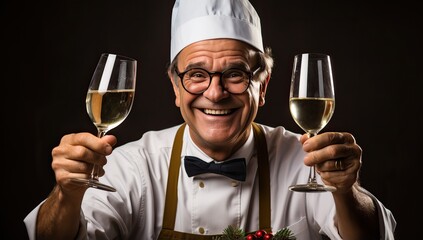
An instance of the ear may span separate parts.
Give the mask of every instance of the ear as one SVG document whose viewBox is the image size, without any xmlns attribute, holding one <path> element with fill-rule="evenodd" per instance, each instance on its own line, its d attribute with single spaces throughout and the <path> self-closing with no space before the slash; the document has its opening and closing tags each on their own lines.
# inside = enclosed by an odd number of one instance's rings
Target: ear
<svg viewBox="0 0 423 240">
<path fill-rule="evenodd" d="M 260 91 L 259 102 L 259 106 L 263 106 L 265 103 L 265 97 L 267 89 L 267 87 L 269 83 L 271 75 L 268 71 L 267 74 L 266 78 L 260 85 Z"/>
<path fill-rule="evenodd" d="M 169 70 L 168 69 L 168 73 L 167 73 L 173 87 L 174 92 L 175 96 L 175 105 L 178 107 L 180 107 L 180 95 L 179 88 L 177 83 L 178 79 L 174 77 L 176 76 Z"/>
</svg>

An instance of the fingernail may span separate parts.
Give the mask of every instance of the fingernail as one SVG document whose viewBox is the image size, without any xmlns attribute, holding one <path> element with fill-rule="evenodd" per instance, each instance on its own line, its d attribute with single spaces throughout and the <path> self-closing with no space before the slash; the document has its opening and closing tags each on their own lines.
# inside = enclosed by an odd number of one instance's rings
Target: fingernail
<svg viewBox="0 0 423 240">
<path fill-rule="evenodd" d="M 105 151 L 106 149 L 106 154 L 111 154 L 113 149 L 111 145 L 107 145 Z"/>
</svg>

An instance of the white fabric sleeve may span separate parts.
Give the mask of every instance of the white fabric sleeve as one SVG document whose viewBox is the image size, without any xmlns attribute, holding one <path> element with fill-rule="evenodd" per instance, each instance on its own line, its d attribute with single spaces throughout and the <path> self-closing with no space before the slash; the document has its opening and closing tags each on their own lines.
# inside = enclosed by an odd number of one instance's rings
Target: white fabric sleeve
<svg viewBox="0 0 423 240">
<path fill-rule="evenodd" d="M 39 204 L 25 217 L 24 222 L 27 230 L 28 238 L 30 240 L 36 240 L 36 225 L 38 213 L 42 204 L 46 201 L 44 200 Z M 74 239 L 79 240 L 86 240 L 87 238 L 87 222 L 81 209 L 80 218 L 80 223 L 78 233 L 76 238 Z"/>
<path fill-rule="evenodd" d="M 86 240 L 88 239 L 87 228 L 87 220 L 86 220 L 82 210 L 81 208 L 80 215 L 80 221 L 79 226 L 78 233 L 75 239 L 78 240 Z"/>
<path fill-rule="evenodd" d="M 46 200 L 44 200 L 37 206 L 25 217 L 24 221 L 27 231 L 29 239 L 30 240 L 35 240 L 36 238 L 36 223 L 39 210 L 41 206 L 44 202 Z"/>
<path fill-rule="evenodd" d="M 377 210 L 379 219 L 379 224 L 380 240 L 394 240 L 395 238 L 394 234 L 396 226 L 396 221 L 391 211 L 384 206 L 382 202 L 381 202 L 371 193 L 365 189 L 361 187 L 358 190 L 366 194 L 371 197 Z"/>
<path fill-rule="evenodd" d="M 325 223 L 322 227 L 322 229 L 318 232 L 322 235 L 325 235 L 329 237 L 329 239 L 336 240 L 341 240 L 342 238 L 339 234 L 337 227 L 335 225 L 335 217 L 336 211 L 334 206 L 331 210 L 326 222 Z"/>
<path fill-rule="evenodd" d="M 363 193 L 369 196 L 373 201 L 375 206 L 378 213 L 379 225 L 380 240 L 395 240 L 394 233 L 396 226 L 396 221 L 393 216 L 390 210 L 385 207 L 375 196 L 365 189 L 359 186 L 358 190 Z M 334 219 L 335 219 L 335 208 L 333 208 L 330 213 L 326 223 L 325 223 L 320 232 L 321 234 L 325 234 L 331 239 L 342 239 L 338 232 Z"/>
</svg>

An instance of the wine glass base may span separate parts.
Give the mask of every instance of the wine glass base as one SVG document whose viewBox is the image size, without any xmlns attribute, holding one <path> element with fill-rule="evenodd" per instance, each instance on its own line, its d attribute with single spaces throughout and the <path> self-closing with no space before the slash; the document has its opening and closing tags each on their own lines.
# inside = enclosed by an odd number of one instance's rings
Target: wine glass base
<svg viewBox="0 0 423 240">
<path fill-rule="evenodd" d="M 89 187 L 98 189 L 112 192 L 116 192 L 116 190 L 115 188 L 99 182 L 98 180 L 88 179 L 75 178 L 71 180 L 74 182 L 76 182 L 80 184 L 84 184 Z"/>
<path fill-rule="evenodd" d="M 337 189 L 336 188 L 332 186 L 328 186 L 320 184 L 314 183 L 309 183 L 307 184 L 301 184 L 290 186 L 289 189 L 290 191 L 303 192 L 333 192 Z"/>
</svg>

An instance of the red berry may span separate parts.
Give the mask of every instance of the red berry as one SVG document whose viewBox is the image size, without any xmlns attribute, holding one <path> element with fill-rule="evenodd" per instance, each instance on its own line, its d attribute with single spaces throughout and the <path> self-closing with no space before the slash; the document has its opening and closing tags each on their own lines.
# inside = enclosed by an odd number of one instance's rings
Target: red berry
<svg viewBox="0 0 423 240">
<path fill-rule="evenodd" d="M 255 232 L 255 234 L 256 238 L 260 239 L 264 239 L 263 238 L 266 233 L 264 230 L 259 230 Z"/>
<path fill-rule="evenodd" d="M 273 239 L 273 234 L 269 233 L 266 233 L 263 238 L 265 240 L 269 240 Z"/>
<path fill-rule="evenodd" d="M 246 236 L 246 240 L 256 240 L 256 236 L 253 234 L 249 234 Z"/>
</svg>

